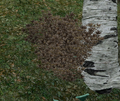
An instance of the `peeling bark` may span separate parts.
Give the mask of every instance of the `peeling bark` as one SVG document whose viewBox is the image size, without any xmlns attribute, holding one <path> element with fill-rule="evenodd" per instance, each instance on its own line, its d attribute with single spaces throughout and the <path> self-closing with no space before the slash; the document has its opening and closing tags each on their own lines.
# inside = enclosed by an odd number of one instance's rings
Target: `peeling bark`
<svg viewBox="0 0 120 101">
<path fill-rule="evenodd" d="M 97 24 L 101 24 L 101 26 L 97 29 L 101 31 L 100 37 L 104 37 L 104 40 L 98 43 L 97 44 L 97 45 L 92 47 L 92 51 L 89 53 L 91 54 L 86 60 L 83 65 L 84 68 L 85 66 L 85 70 L 81 73 L 84 77 L 84 81 L 89 88 L 94 91 L 101 94 L 104 93 L 109 93 L 111 90 L 111 88 L 120 88 L 120 73 L 119 71 L 120 69 L 118 61 L 118 43 L 117 24 L 117 0 L 84 0 L 83 8 L 83 12 L 82 25 L 86 25 L 89 23 Z M 88 25 L 87 28 L 89 28 Z"/>
</svg>

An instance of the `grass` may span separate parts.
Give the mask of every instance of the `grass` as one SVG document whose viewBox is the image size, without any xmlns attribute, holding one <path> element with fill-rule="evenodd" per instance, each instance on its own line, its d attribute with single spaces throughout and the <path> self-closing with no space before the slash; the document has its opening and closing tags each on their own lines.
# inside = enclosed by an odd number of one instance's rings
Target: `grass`
<svg viewBox="0 0 120 101">
<path fill-rule="evenodd" d="M 34 53 L 35 49 L 33 48 L 33 44 L 30 43 L 24 40 L 24 37 L 28 35 L 26 34 L 21 32 L 21 29 L 25 27 L 25 25 L 30 23 L 33 19 L 37 20 L 41 15 L 41 10 L 49 10 L 53 13 L 54 17 L 55 15 L 59 15 L 63 17 L 67 14 L 72 11 L 76 14 L 76 18 L 80 19 L 81 22 L 82 14 L 82 10 L 83 0 L 75 0 L 77 1 L 65 0 L 33 0 L 1 0 L 0 5 L 0 59 L 0 101 L 53 101 L 53 98 L 58 100 L 61 101 L 75 101 L 74 97 L 79 96 L 88 93 L 90 94 L 87 100 L 85 101 L 119 101 L 120 99 L 120 90 L 116 89 L 113 89 L 111 93 L 109 94 L 100 95 L 90 90 L 85 84 L 82 79 L 79 79 L 75 82 L 67 82 L 62 80 L 55 77 L 54 77 L 52 72 L 49 72 L 37 67 L 38 64 L 41 63 L 37 58 L 37 57 Z M 119 2 L 118 9 L 118 33 L 120 33 L 120 4 Z M 119 37 L 119 45 L 120 43 L 120 35 Z"/>
</svg>

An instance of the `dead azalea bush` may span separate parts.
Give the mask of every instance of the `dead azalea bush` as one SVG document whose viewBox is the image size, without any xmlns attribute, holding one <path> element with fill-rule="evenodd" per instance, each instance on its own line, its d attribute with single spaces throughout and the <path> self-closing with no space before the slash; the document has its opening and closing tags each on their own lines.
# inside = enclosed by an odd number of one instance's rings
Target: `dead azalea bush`
<svg viewBox="0 0 120 101">
<path fill-rule="evenodd" d="M 54 16 L 50 13 L 52 12 L 45 13 L 43 12 L 44 17 L 43 15 L 39 20 L 40 21 L 32 21 L 30 22 L 32 23 L 25 26 L 27 27 L 22 30 L 28 34 L 28 36 L 24 39 L 27 41 L 31 42 L 36 45 L 36 49 L 35 53 L 38 55 L 38 59 L 40 60 L 42 64 L 39 64 L 39 67 L 48 70 L 52 70 L 54 73 L 54 75 L 64 80 L 73 81 L 82 77 L 80 73 L 80 71 L 77 71 L 77 67 L 83 64 L 83 63 L 89 54 L 88 51 L 91 51 L 92 46 L 96 45 L 99 41 L 103 39 L 104 38 L 100 38 L 99 36 L 101 32 L 96 30 L 94 26 L 95 25 L 89 24 L 87 25 L 90 27 L 88 31 L 86 31 L 86 26 L 80 26 L 78 25 L 79 23 L 77 19 L 72 19 L 74 18 L 74 14 L 73 13 L 69 13 L 71 14 L 64 17 L 56 16 Z M 94 35 L 93 33 L 94 31 Z"/>
</svg>

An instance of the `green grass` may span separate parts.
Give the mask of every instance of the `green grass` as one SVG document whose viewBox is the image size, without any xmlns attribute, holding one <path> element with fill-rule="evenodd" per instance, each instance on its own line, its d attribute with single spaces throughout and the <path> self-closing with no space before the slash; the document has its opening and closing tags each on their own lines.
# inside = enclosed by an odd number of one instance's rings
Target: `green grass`
<svg viewBox="0 0 120 101">
<path fill-rule="evenodd" d="M 109 94 L 100 95 L 90 90 L 85 84 L 82 79 L 80 79 L 73 83 L 74 82 L 67 82 L 57 78 L 53 76 L 52 72 L 48 72 L 42 69 L 37 67 L 37 65 L 41 62 L 37 60 L 37 56 L 34 53 L 35 49 L 33 48 L 33 44 L 30 43 L 24 40 L 24 38 L 27 34 L 26 33 L 22 33 L 21 29 L 25 27 L 26 24 L 30 23 L 31 20 L 36 19 L 36 20 L 41 16 L 41 10 L 46 10 L 44 11 L 50 10 L 54 16 L 59 14 L 62 18 L 63 17 L 67 14 L 73 11 L 76 15 L 76 18 L 80 19 L 81 22 L 82 12 L 82 8 L 83 0 L 76 0 L 76 4 L 74 1 L 68 0 L 60 0 L 57 2 L 54 0 L 2 0 L 0 2 L 0 57 L 0 101 L 53 101 L 53 98 L 58 100 L 61 101 L 73 101 L 73 98 L 88 93 L 90 94 L 86 101 L 119 101 L 120 99 L 120 90 L 116 89 L 113 89 L 111 93 Z M 120 6 L 118 6 L 118 33 L 120 33 Z M 120 35 L 119 37 L 119 42 L 120 40 Z"/>
</svg>

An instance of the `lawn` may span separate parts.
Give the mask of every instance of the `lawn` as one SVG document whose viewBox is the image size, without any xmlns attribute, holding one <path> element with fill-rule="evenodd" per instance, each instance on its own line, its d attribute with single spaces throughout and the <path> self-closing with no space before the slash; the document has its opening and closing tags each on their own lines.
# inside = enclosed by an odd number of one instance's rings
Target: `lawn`
<svg viewBox="0 0 120 101">
<path fill-rule="evenodd" d="M 52 71 L 47 71 L 43 69 L 38 67 L 38 66 L 41 62 L 42 61 L 38 60 L 37 55 L 33 53 L 35 52 L 34 44 L 24 40 L 24 38 L 28 35 L 20 30 L 23 28 L 33 20 L 38 20 L 38 18 L 42 16 L 41 10 L 49 11 L 50 10 L 54 16 L 58 15 L 62 17 L 71 12 L 75 12 L 74 13 L 80 22 L 81 21 L 82 15 L 82 10 L 83 0 L 72 0 L 74 1 L 68 0 L 21 0 L 1 0 L 0 3 L 0 57 L 0 101 L 53 101 L 53 98 L 58 100 L 61 101 L 78 101 L 74 98 L 77 96 L 83 95 L 87 93 L 89 93 L 90 94 L 86 101 L 119 101 L 120 99 L 120 90 L 118 89 L 113 89 L 111 93 L 102 95 L 96 93 L 92 91 L 87 87 L 83 81 L 83 79 L 79 79 L 74 82 L 69 82 L 61 79 L 54 76 Z M 118 33 L 120 33 L 120 2 L 118 5 Z M 120 34 L 119 37 L 119 43 L 117 44 L 120 44 Z M 119 57 L 120 59 L 120 54 Z"/>
</svg>

